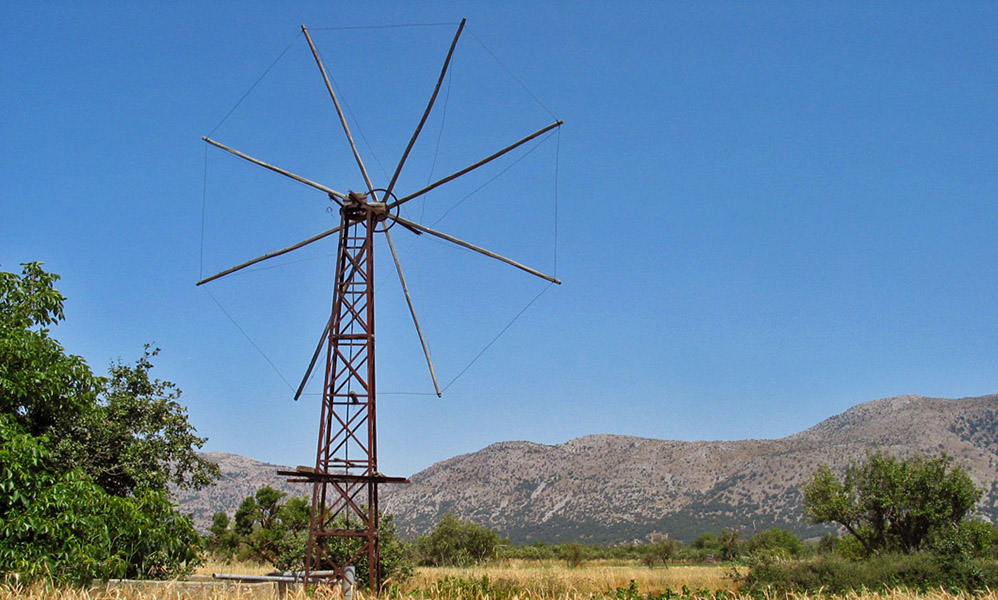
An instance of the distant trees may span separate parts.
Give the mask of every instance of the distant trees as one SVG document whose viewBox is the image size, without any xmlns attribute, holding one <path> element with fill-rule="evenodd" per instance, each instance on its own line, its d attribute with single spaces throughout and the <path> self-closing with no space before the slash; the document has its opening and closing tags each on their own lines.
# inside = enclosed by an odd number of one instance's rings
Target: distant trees
<svg viewBox="0 0 998 600">
<path fill-rule="evenodd" d="M 934 547 L 967 529 L 962 522 L 982 494 L 962 467 L 954 464 L 946 457 L 931 458 L 916 456 L 902 460 L 878 451 L 869 454 L 864 462 L 851 464 L 840 478 L 827 466 L 822 465 L 803 487 L 805 513 L 814 523 L 835 523 L 840 525 L 857 541 L 868 555 L 886 551 L 909 553 Z"/>
<path fill-rule="evenodd" d="M 172 384 L 148 376 L 157 351 L 148 349 L 135 365 L 113 364 L 108 377 L 95 376 L 82 358 L 68 354 L 47 329 L 64 318 L 64 297 L 53 287 L 59 276 L 44 271 L 39 263 L 24 263 L 21 274 L 0 272 L 0 577 L 16 575 L 22 580 L 45 579 L 83 583 L 99 577 L 165 577 L 185 572 L 199 560 L 200 539 L 189 519 L 180 516 L 169 501 L 168 483 L 195 488 L 210 484 L 218 469 L 196 455 L 205 439 L 197 437 L 178 401 L 181 392 Z"/>
<path fill-rule="evenodd" d="M 214 515 L 208 543 L 209 549 L 224 557 L 230 557 L 242 548 L 242 557 L 251 557 L 274 566 L 280 570 L 301 570 L 304 566 L 310 511 L 310 504 L 305 497 L 291 497 L 282 502 L 286 495 L 267 485 L 244 499 L 235 513 L 230 530 L 228 516 L 221 512 Z"/>
</svg>

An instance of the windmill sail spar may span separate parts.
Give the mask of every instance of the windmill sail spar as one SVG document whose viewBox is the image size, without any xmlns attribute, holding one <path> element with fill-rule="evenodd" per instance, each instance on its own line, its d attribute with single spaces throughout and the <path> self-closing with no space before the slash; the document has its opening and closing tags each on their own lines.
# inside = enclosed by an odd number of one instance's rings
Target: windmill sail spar
<svg viewBox="0 0 998 600">
<path fill-rule="evenodd" d="M 385 199 L 391 198 L 392 192 L 402 169 L 414 144 L 420 133 L 431 111 L 445 76 L 459 38 L 465 25 L 466 19 L 462 19 L 452 42 L 433 92 L 421 119 L 408 144 L 399 162 L 387 188 L 385 195 Z"/>
<path fill-rule="evenodd" d="M 523 144 L 528 142 L 553 129 L 562 125 L 563 121 L 559 120 L 552 124 L 539 130 L 515 143 L 465 168 L 439 180 L 420 190 L 389 204 L 387 208 L 391 209 L 402 204 L 427 193 L 436 188 L 476 169 L 498 158 Z"/>
<path fill-rule="evenodd" d="M 304 389 L 307 384 L 319 356 L 323 348 L 333 322 L 332 315 L 327 322 L 308 367 L 294 396 L 294 400 L 298 401 L 302 394 Z"/>
<path fill-rule="evenodd" d="M 312 53 L 323 78 L 327 89 L 333 102 L 340 120 L 342 127 L 350 145 L 354 156 L 366 184 L 369 190 L 373 190 L 374 187 L 354 141 L 346 119 L 323 64 L 316 48 L 309 33 L 303 24 L 301 28 L 311 49 Z"/>
<path fill-rule="evenodd" d="M 444 233 L 434 230 L 412 221 L 410 221 L 401 217 L 388 214 L 389 218 L 399 223 L 451 242 L 484 255 L 501 261 L 543 279 L 556 284 L 563 283 L 558 279 L 488 250 L 474 245 Z"/>
<path fill-rule="evenodd" d="M 264 255 L 253 259 L 204 279 L 200 280 L 196 285 L 199 286 L 263 261 L 288 253 L 331 235 L 341 230 L 343 226 L 340 225 L 304 240 L 291 246 Z"/>
<path fill-rule="evenodd" d="M 248 161 L 295 180 L 314 188 L 325 192 L 333 199 L 342 206 L 342 200 L 346 200 L 346 195 L 337 191 L 275 166 L 269 164 L 204 136 L 201 138 L 206 142 L 210 144 Z"/>
<path fill-rule="evenodd" d="M 432 361 L 427 343 L 423 335 L 415 310 L 396 250 L 391 237 L 390 233 L 386 228 L 385 233 L 388 244 L 391 251 L 398 276 L 410 311 L 417 334 L 420 340 L 434 386 L 437 397 L 442 397 L 442 393 Z"/>
</svg>

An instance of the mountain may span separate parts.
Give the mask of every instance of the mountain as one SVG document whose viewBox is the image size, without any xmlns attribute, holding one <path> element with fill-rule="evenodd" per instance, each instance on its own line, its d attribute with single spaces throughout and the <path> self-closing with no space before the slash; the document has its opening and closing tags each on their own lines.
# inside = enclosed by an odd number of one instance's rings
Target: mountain
<svg viewBox="0 0 998 600">
<path fill-rule="evenodd" d="M 383 487 L 381 505 L 386 512 L 394 513 L 400 533 L 408 537 L 428 532 L 447 511 L 494 529 L 516 542 L 580 540 L 607 543 L 644 540 L 656 533 L 687 541 L 701 533 L 735 526 L 749 533 L 778 525 L 808 537 L 827 530 L 804 522 L 799 486 L 823 463 L 841 468 L 876 447 L 897 455 L 946 453 L 963 464 L 986 493 L 978 508 L 982 517 L 998 523 L 998 395 L 953 399 L 902 396 L 866 402 L 791 436 L 773 440 L 681 442 L 614 435 L 590 435 L 555 446 L 525 442 L 503 442 L 437 463 L 412 477 L 409 485 Z M 279 483 L 299 494 L 305 491 L 284 483 L 273 473 L 278 467 L 224 454 L 226 479 L 214 489 L 197 494 L 201 515 L 218 510 L 234 511 L 243 497 L 261 485 Z M 231 483 L 243 486 L 238 492 L 223 492 Z M 270 473 L 253 473 L 256 466 Z"/>
<path fill-rule="evenodd" d="M 222 452 L 199 453 L 204 458 L 218 465 L 222 476 L 215 486 L 196 491 L 172 489 L 174 501 L 178 504 L 181 513 L 192 515 L 197 530 L 206 531 L 210 525 L 215 512 L 223 511 L 232 516 L 244 498 L 253 494 L 262 487 L 269 486 L 291 495 L 304 495 L 310 492 L 303 484 L 292 484 L 287 482 L 285 478 L 277 475 L 277 470 L 286 470 L 290 467 L 261 462 L 244 456 Z"/>
</svg>

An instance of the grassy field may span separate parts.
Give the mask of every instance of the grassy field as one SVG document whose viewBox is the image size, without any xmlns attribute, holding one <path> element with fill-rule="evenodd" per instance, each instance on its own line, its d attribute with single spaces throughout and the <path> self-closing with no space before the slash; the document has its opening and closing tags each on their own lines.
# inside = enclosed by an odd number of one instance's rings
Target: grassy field
<svg viewBox="0 0 998 600">
<path fill-rule="evenodd" d="M 656 595 L 666 590 L 692 589 L 725 590 L 733 600 L 749 600 L 748 596 L 739 597 L 731 566 L 676 566 L 650 568 L 627 563 L 591 562 L 572 570 L 557 562 L 510 561 L 501 565 L 471 568 L 419 568 L 414 578 L 384 596 L 398 600 L 617 600 L 616 588 L 627 588 L 633 579 L 637 587 L 637 599 L 646 594 Z M 236 600 L 270 600 L 276 596 L 272 587 L 238 587 L 226 590 L 186 589 L 179 584 L 162 584 L 156 587 L 123 590 L 95 587 L 89 590 L 57 589 L 35 586 L 27 589 L 9 586 L 0 588 L 0 600 L 151 600 L 155 599 Z M 998 600 L 998 591 L 974 595 L 950 593 L 942 590 L 919 594 L 901 590 L 881 593 L 859 592 L 836 596 L 842 600 L 989 600 Z M 269 568 L 251 564 L 219 564 L 205 564 L 198 572 L 201 577 L 216 572 L 258 574 L 266 573 Z M 339 599 L 343 596 L 337 585 L 307 594 L 302 589 L 292 589 L 283 597 L 287 600 Z M 771 594 L 760 600 L 815 600 L 821 596 Z M 353 596 L 357 600 L 365 600 L 365 595 L 358 592 Z M 636 597 L 625 594 L 619 597 L 626 600 Z"/>
<path fill-rule="evenodd" d="M 403 594 L 415 594 L 421 590 L 430 591 L 440 587 L 440 582 L 450 579 L 480 580 L 485 576 L 494 587 L 505 589 L 515 588 L 530 592 L 536 597 L 577 593 L 581 595 L 611 592 L 619 587 L 627 587 L 632 579 L 643 593 L 661 593 L 667 589 L 680 590 L 685 586 L 691 589 L 736 590 L 736 583 L 732 577 L 732 568 L 719 566 L 678 566 L 650 568 L 627 562 L 615 561 L 591 561 L 577 568 L 567 568 L 562 561 L 533 561 L 511 560 L 500 564 L 470 568 L 430 567 L 417 567 L 415 576 L 398 587 Z M 224 564 L 220 563 L 207 563 L 196 571 L 200 575 L 219 573 L 263 574 L 272 568 L 251 563 Z"/>
<path fill-rule="evenodd" d="M 468 568 L 419 568 L 414 578 L 402 587 L 406 591 L 431 589 L 435 584 L 447 578 L 481 579 L 484 575 L 497 587 L 516 588 L 529 591 L 533 597 L 574 597 L 589 594 L 611 592 L 619 587 L 627 587 L 633 579 L 642 593 L 661 593 L 667 589 L 680 590 L 684 586 L 691 589 L 736 590 L 731 568 L 718 566 L 678 566 L 649 568 L 631 563 L 592 561 L 576 568 L 568 568 L 561 561 L 509 561 L 505 564 Z"/>
</svg>

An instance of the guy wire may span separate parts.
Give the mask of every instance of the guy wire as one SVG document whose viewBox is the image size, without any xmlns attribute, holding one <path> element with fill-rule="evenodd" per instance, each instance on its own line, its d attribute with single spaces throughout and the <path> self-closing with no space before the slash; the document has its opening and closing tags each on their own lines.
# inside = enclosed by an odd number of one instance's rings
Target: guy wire
<svg viewBox="0 0 998 600">
<path fill-rule="evenodd" d="M 554 284 L 549 282 L 534 298 L 527 303 L 499 333 L 470 361 L 468 365 L 463 368 L 449 383 L 442 388 L 441 392 L 445 391 L 467 372 L 480 357 L 485 354 L 492 345 L 521 317 L 530 307 L 537 300 Z"/>
<path fill-rule="evenodd" d="M 264 78 L 274 66 L 278 63 L 297 40 L 304 34 L 300 31 L 292 40 L 256 80 L 222 119 L 211 131 L 206 137 L 211 137 L 217 130 L 229 117 Z"/>
<path fill-rule="evenodd" d="M 541 102 L 537 96 L 503 63 L 499 59 L 473 32 L 469 30 L 469 33 L 496 62 L 501 67 L 514 79 L 535 102 L 548 113 L 548 115 L 557 120 L 557 118 L 549 108 Z"/>
<path fill-rule="evenodd" d="M 278 376 L 294 394 L 295 389 L 288 381 L 273 362 L 254 341 L 248 334 L 228 312 L 211 292 L 208 287 L 202 287 L 207 293 L 223 313 L 243 335 L 247 340 L 267 362 Z"/>
</svg>

